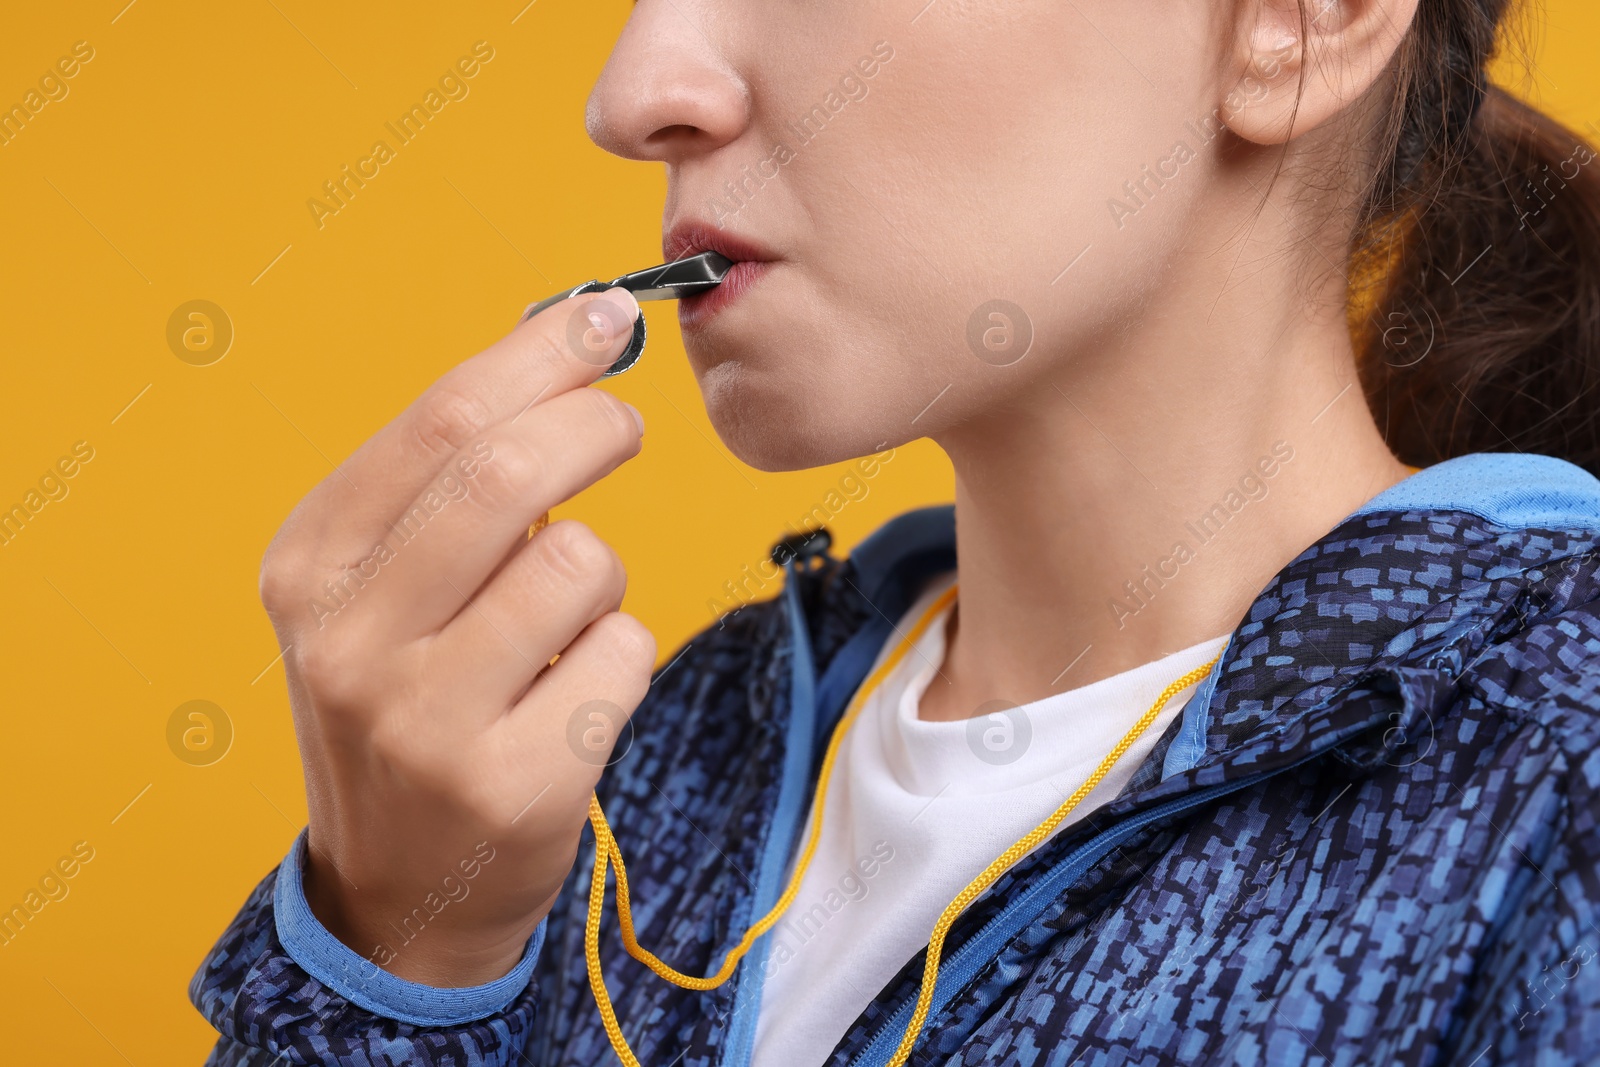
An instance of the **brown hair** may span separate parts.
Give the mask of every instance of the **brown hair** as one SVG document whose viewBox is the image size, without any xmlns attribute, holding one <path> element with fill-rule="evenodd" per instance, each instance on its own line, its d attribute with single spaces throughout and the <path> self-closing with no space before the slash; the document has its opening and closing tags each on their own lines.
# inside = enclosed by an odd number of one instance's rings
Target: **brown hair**
<svg viewBox="0 0 1600 1067">
<path fill-rule="evenodd" d="M 1379 279 L 1354 323 L 1363 387 L 1389 445 L 1403 461 L 1420 466 L 1473 451 L 1524 451 L 1558 456 L 1600 475 L 1600 158 L 1583 138 L 1489 83 L 1486 68 L 1504 34 L 1511 0 L 1423 0 L 1397 58 L 1392 99 L 1378 144 L 1378 169 L 1367 196 L 1353 248 L 1353 276 Z"/>
</svg>

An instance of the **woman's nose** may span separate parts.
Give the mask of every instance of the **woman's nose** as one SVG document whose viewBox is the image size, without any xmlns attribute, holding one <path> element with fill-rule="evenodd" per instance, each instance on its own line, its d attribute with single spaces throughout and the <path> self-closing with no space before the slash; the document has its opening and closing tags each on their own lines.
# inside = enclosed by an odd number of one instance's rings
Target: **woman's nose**
<svg viewBox="0 0 1600 1067">
<path fill-rule="evenodd" d="M 687 0 L 639 0 L 590 95 L 587 107 L 587 131 L 598 146 L 621 157 L 675 164 L 693 156 L 707 154 L 737 138 L 750 120 L 747 88 L 709 35 L 720 27 L 700 15 L 704 6 Z"/>
</svg>

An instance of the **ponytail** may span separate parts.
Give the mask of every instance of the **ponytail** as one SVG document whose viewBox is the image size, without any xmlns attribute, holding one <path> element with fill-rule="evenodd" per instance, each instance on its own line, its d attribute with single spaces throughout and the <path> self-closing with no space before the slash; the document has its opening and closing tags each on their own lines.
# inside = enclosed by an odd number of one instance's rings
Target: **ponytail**
<svg viewBox="0 0 1600 1067">
<path fill-rule="evenodd" d="M 1600 475 L 1600 158 L 1587 140 L 1489 84 L 1486 71 L 1509 0 L 1423 0 L 1398 58 L 1395 98 L 1379 141 L 1379 164 L 1353 248 L 1353 278 L 1373 279 L 1353 325 L 1366 397 L 1390 446 L 1403 461 L 1418 467 L 1477 450 L 1556 455 Z"/>
</svg>

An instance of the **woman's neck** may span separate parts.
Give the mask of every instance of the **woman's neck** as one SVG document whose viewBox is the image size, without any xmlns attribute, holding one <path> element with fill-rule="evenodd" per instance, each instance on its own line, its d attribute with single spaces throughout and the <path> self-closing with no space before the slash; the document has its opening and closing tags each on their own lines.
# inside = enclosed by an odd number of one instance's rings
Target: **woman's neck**
<svg viewBox="0 0 1600 1067">
<path fill-rule="evenodd" d="M 1410 473 L 1387 449 L 1365 405 L 1342 316 L 1323 323 L 1259 324 L 1222 342 L 1199 329 L 1075 361 L 985 423 L 964 425 L 940 440 L 955 466 L 960 595 L 944 665 L 922 701 L 923 719 L 960 719 L 996 698 L 1020 704 L 1093 682 L 1232 631 L 1259 592 L 1279 570 L 1361 504 Z"/>
</svg>

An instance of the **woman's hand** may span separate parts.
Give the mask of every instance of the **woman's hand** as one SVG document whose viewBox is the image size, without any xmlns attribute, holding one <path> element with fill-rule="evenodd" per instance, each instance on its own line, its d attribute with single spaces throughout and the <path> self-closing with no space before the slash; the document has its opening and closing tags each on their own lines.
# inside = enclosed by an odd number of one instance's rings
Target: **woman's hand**
<svg viewBox="0 0 1600 1067">
<path fill-rule="evenodd" d="M 478 985 L 510 972 L 571 868 L 591 793 L 620 726 L 645 694 L 656 651 L 652 635 L 637 621 L 618 612 L 627 578 L 616 553 L 580 522 L 557 521 L 528 539 L 530 523 L 639 452 L 643 428 L 636 409 L 589 384 L 625 349 L 638 308 L 631 294 L 616 289 L 557 304 L 447 374 L 313 490 L 287 519 L 265 555 L 260 590 L 282 647 L 308 794 L 310 821 L 305 890 L 314 914 L 347 946 L 398 976 L 436 986 Z"/>
</svg>

